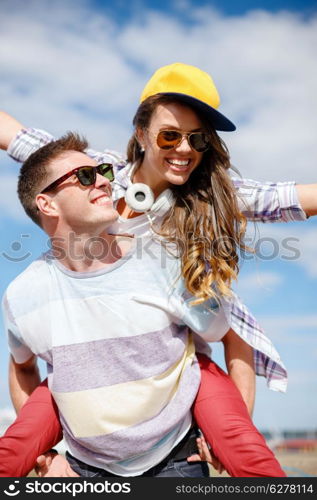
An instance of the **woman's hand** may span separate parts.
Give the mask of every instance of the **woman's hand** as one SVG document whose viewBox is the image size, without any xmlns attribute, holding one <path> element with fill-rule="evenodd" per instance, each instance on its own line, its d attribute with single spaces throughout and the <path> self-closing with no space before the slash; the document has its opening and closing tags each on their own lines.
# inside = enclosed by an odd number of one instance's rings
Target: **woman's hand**
<svg viewBox="0 0 317 500">
<path fill-rule="evenodd" d="M 47 452 L 47 453 L 38 457 L 36 462 L 35 471 L 39 477 L 79 477 L 79 475 L 72 470 L 70 466 L 65 457 L 56 453 L 52 452 Z"/>
</svg>

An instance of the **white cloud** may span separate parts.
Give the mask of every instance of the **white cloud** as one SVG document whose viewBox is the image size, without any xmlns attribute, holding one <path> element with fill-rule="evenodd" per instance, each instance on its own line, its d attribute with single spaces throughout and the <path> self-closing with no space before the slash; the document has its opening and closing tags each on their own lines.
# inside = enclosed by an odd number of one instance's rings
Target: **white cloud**
<svg viewBox="0 0 317 500">
<path fill-rule="evenodd" d="M 284 394 L 267 390 L 264 380 L 258 379 L 257 388 L 257 394 L 254 414 L 253 419 L 256 426 L 262 430 L 267 429 L 275 430 L 296 429 L 315 429 L 316 415 L 317 411 L 316 398 L 312 397 L 317 387 L 312 383 L 315 379 L 309 379 L 309 373 L 300 376 L 303 383 L 297 382 L 296 377 L 290 374 L 288 391 Z"/>
<path fill-rule="evenodd" d="M 0 420 L 6 420 L 11 422 L 12 421 L 15 419 L 15 412 L 13 408 L 14 407 L 7 407 L 3 408 L 0 408 Z"/>
<path fill-rule="evenodd" d="M 202 67 L 213 75 L 223 97 L 223 110 L 240 126 L 236 134 L 222 134 L 231 147 L 233 162 L 239 166 L 244 174 L 269 180 L 294 178 L 305 182 L 315 180 L 312 162 L 317 150 L 315 138 L 317 105 L 315 95 L 317 80 L 317 68 L 314 50 L 317 40 L 317 18 L 307 21 L 285 12 L 274 14 L 258 10 L 239 17 L 224 17 L 207 8 L 200 12 L 196 25 L 185 28 L 173 19 L 167 19 L 161 14 L 150 14 L 142 26 L 131 23 L 120 39 L 122 50 L 139 63 L 153 70 L 159 65 L 171 62 L 171 52 L 174 60 L 185 61 Z"/>
<path fill-rule="evenodd" d="M 297 315 L 292 316 L 288 315 L 289 316 L 283 316 L 263 317 L 262 320 L 268 325 L 274 325 L 278 328 L 290 329 L 305 328 L 312 328 L 317 329 L 317 313 L 316 315 L 296 316 Z"/>
<path fill-rule="evenodd" d="M 317 278 L 317 272 L 316 246 L 317 238 L 317 227 L 313 218 L 311 221 L 298 224 L 259 224 L 256 228 L 257 237 L 263 242 L 260 247 L 260 253 L 271 255 L 282 259 L 286 261 L 293 262 L 302 267 L 310 278 Z M 265 247 L 266 243 L 267 241 L 267 250 Z"/>
<path fill-rule="evenodd" d="M 289 315 L 271 316 L 267 315 L 263 316 L 258 316 L 257 318 L 266 333 L 274 342 L 278 342 L 283 348 L 285 352 L 286 346 L 290 346 L 294 349 L 302 349 L 310 353 L 309 356 L 314 356 L 314 350 L 316 347 L 317 323 L 317 314 L 309 314 L 302 315 Z"/>
<path fill-rule="evenodd" d="M 0 436 L 2 436 L 6 430 L 13 422 L 16 417 L 15 411 L 14 411 L 13 407 L 3 407 L 5 408 L 0 408 Z"/>
<path fill-rule="evenodd" d="M 311 389 L 316 387 L 316 383 L 315 381 L 316 375 L 315 371 L 310 370 L 304 371 L 306 372 L 301 371 L 297 371 L 293 370 L 289 375 L 290 382 L 292 385 L 292 387 L 297 387 L 302 390 L 303 386 L 305 386 L 311 388 Z"/>
<path fill-rule="evenodd" d="M 144 8 L 121 27 L 102 12 L 93 11 L 88 2 L 30 1 L 24 6 L 14 0 L 1 2 L 2 31 L 0 37 L 1 50 L 0 62 L 2 75 L 0 93 L 3 107 L 26 123 L 49 128 L 55 133 L 62 133 L 65 128 L 75 128 L 85 132 L 97 147 L 107 146 L 124 149 L 131 129 L 130 123 L 138 102 L 138 97 L 146 80 L 158 66 L 179 60 L 199 66 L 212 74 L 223 98 L 222 110 L 238 124 L 238 132 L 234 134 L 223 134 L 231 149 L 233 162 L 238 165 L 244 175 L 264 179 L 283 179 L 294 178 L 302 182 L 316 180 L 312 162 L 317 152 L 315 137 L 317 121 L 315 90 L 317 86 L 317 68 L 314 48 L 317 41 L 317 18 L 306 20 L 295 14 L 254 11 L 241 16 L 226 17 L 211 8 L 196 9 L 191 3 L 194 24 L 184 23 L 178 18 Z M 184 2 L 179 2 L 180 12 L 184 7 Z"/>
<path fill-rule="evenodd" d="M 1 175 L 0 190 L 0 204 L 1 212 L 5 211 L 10 217 L 16 220 L 26 220 L 26 216 L 20 203 L 18 199 L 16 191 L 17 185 L 17 176 L 13 174 L 9 175 Z"/>
<path fill-rule="evenodd" d="M 257 271 L 246 274 L 240 273 L 237 282 L 234 287 L 240 297 L 249 305 L 254 304 L 254 302 L 258 303 L 262 300 L 271 295 L 283 285 L 284 280 L 284 276 L 280 273 L 268 271 L 265 272 L 261 271 Z"/>
<path fill-rule="evenodd" d="M 315 160 L 317 156 L 316 130 L 317 126 L 317 67 L 315 51 L 317 44 L 317 17 L 306 20 L 295 14 L 254 11 L 241 16 L 226 17 L 209 7 L 197 9 L 194 1 L 178 0 L 179 18 L 145 8 L 122 25 L 90 7 L 88 1 L 36 0 L 2 0 L 0 4 L 1 31 L 0 36 L 0 107 L 17 117 L 22 123 L 48 129 L 57 136 L 70 128 L 86 133 L 95 148 L 110 147 L 123 151 L 131 131 L 131 122 L 143 86 L 154 70 L 161 65 L 181 61 L 201 67 L 213 76 L 222 98 L 221 110 L 238 125 L 238 132 L 222 134 L 230 149 L 233 162 L 244 176 L 261 180 L 296 180 L 300 182 L 316 182 Z M 314 314 L 303 316 L 258 318 L 275 340 L 296 344 L 302 342 L 308 353 L 317 352 L 311 342 L 317 320 Z M 294 237 L 300 239 L 301 258 L 296 262 L 312 277 L 317 277 L 316 228 L 309 224 L 261 226 L 261 235 L 277 238 Z M 271 394 L 271 405 L 265 395 L 257 419 L 264 427 L 270 418 L 282 428 L 286 425 L 309 425 L 309 417 L 300 419 L 302 410 L 294 411 L 294 400 L 289 396 L 289 404 L 285 407 L 286 398 L 265 389 L 265 394 Z M 24 217 L 16 198 L 16 177 L 5 168 L 6 161 L 4 153 L 0 157 L 0 207 L 12 220 Z M 262 290 L 274 290 L 283 284 L 280 274 L 263 272 L 242 278 L 242 285 L 249 289 L 261 286 Z M 193 23 L 182 23 L 183 10 L 190 12 Z"/>
<path fill-rule="evenodd" d="M 283 277 L 281 274 L 273 272 L 255 272 L 239 278 L 238 282 L 239 284 L 239 289 L 251 289 L 251 293 L 254 293 L 254 289 L 258 290 L 260 289 L 264 289 L 271 292 L 273 288 L 275 288 L 283 282 Z"/>
</svg>

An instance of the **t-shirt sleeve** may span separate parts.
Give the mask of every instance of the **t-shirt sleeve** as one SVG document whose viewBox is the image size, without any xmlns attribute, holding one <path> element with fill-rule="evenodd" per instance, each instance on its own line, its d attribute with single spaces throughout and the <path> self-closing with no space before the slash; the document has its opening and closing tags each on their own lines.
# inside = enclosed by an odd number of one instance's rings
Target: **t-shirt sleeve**
<svg viewBox="0 0 317 500">
<path fill-rule="evenodd" d="M 23 363 L 32 357 L 33 353 L 30 349 L 25 343 L 20 333 L 17 325 L 12 311 L 10 307 L 9 301 L 7 295 L 5 295 L 2 302 L 2 309 L 4 324 L 5 332 L 7 336 L 9 350 L 13 357 L 16 363 Z"/>
</svg>

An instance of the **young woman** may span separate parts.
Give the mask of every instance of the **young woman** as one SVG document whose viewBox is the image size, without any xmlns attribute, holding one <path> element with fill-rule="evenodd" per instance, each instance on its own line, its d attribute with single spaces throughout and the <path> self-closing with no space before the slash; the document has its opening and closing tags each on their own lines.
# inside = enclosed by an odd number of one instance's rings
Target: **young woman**
<svg viewBox="0 0 317 500">
<path fill-rule="evenodd" d="M 182 264 L 182 273 L 189 291 L 195 299 L 192 305 L 204 303 L 208 298 L 214 297 L 223 305 L 229 332 L 223 339 L 230 377 L 203 354 L 198 354 L 202 375 L 202 382 L 193 411 L 197 422 L 211 446 L 214 454 L 231 476 L 281 476 L 285 475 L 262 437 L 253 425 L 250 417 L 253 405 L 253 355 L 258 375 L 266 375 L 270 387 L 281 390 L 285 389 L 286 373 L 278 355 L 255 321 L 229 288 L 238 271 L 238 253 L 243 244 L 245 218 L 240 211 L 260 220 L 302 220 L 306 218 L 297 200 L 295 186 L 291 183 L 280 185 L 261 185 L 253 182 L 233 181 L 228 174 L 230 164 L 228 152 L 215 130 L 234 130 L 234 125 L 216 110 L 218 103 L 218 95 L 210 76 L 196 68 L 179 63 L 159 69 L 145 87 L 134 121 L 135 132 L 128 145 L 128 166 L 117 165 L 117 174 L 114 183 L 114 194 L 121 217 L 114 231 L 131 232 L 140 235 L 152 231 L 177 247 Z M 125 196 L 132 184 L 141 182 L 150 187 L 156 199 L 150 214 L 151 226 L 147 215 L 135 213 L 126 203 Z M 51 428 L 46 434 L 46 449 L 43 443 L 34 445 L 37 455 L 53 445 L 59 433 L 58 420 L 49 399 L 46 408 L 52 407 Z M 236 195 L 247 185 L 249 205 Z M 99 161 L 112 154 L 89 152 Z M 29 400 L 28 405 L 21 413 L 34 413 Z M 208 346 L 197 346 L 197 353 L 208 350 Z M 252 213 L 252 201 L 256 198 L 257 212 Z M 49 398 L 43 385 L 37 391 Z M 10 428 L 4 439 L 12 439 Z"/>
</svg>

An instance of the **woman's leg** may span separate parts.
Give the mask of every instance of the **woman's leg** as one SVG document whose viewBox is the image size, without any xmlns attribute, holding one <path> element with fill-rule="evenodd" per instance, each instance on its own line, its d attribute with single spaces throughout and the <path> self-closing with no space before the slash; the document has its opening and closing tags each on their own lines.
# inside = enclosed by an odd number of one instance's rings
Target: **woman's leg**
<svg viewBox="0 0 317 500">
<path fill-rule="evenodd" d="M 62 439 L 62 432 L 57 409 L 47 385 L 47 379 L 35 389 L 21 409 L 17 418 L 13 424 L 9 427 L 3 437 L 0 438 L 0 477 L 17 477 L 26 476 L 34 467 L 37 457 L 50 449 Z"/>
<path fill-rule="evenodd" d="M 282 477 L 286 476 L 272 452 L 267 446 L 264 438 L 253 424 L 241 395 L 231 378 L 215 363 L 206 356 L 199 353 L 197 356 L 201 371 L 201 384 L 193 408 L 193 414 L 197 424 L 202 431 L 206 440 L 210 445 L 214 454 L 232 477 Z"/>
</svg>

